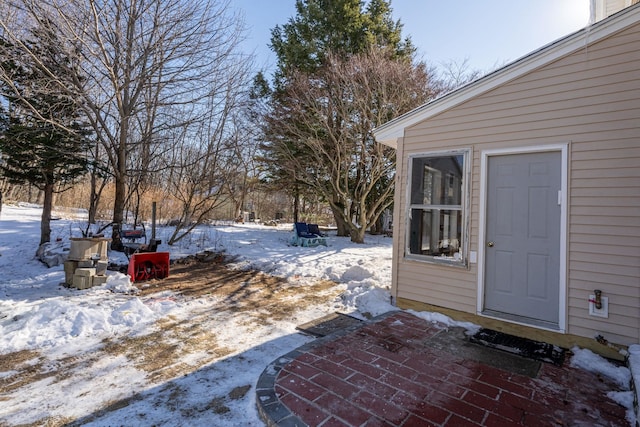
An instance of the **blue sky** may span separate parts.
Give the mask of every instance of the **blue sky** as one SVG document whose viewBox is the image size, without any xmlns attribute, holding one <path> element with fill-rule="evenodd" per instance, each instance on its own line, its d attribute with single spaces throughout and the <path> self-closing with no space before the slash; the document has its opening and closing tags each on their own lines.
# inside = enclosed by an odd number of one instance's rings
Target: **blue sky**
<svg viewBox="0 0 640 427">
<path fill-rule="evenodd" d="M 393 16 L 404 24 L 403 35 L 410 36 L 417 48 L 420 56 L 430 64 L 437 65 L 451 61 L 461 63 L 466 59 L 471 68 L 487 71 L 517 59 L 547 44 L 586 26 L 589 18 L 589 0 L 391 0 Z M 270 38 L 270 30 L 277 25 L 285 24 L 295 13 L 295 0 L 231 0 L 231 6 L 243 12 L 248 29 L 245 49 L 256 52 L 259 66 L 273 66 L 276 59 L 267 46 Z"/>
</svg>

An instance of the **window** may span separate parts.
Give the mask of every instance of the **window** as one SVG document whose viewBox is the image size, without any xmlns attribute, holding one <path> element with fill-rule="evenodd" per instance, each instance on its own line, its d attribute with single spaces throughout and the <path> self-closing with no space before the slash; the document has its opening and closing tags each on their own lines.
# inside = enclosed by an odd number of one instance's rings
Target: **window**
<svg viewBox="0 0 640 427">
<path fill-rule="evenodd" d="M 465 151 L 440 155 L 428 155 L 414 156 L 410 158 L 410 194 L 408 238 L 408 254 L 421 258 L 450 263 L 465 264 L 463 240 L 464 236 L 466 188 L 465 164 L 467 155 Z"/>
</svg>

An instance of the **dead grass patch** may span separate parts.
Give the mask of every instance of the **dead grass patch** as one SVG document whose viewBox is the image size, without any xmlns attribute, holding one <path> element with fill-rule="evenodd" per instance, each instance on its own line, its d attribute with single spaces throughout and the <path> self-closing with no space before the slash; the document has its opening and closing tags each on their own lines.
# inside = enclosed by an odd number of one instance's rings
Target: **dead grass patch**
<svg viewBox="0 0 640 427">
<path fill-rule="evenodd" d="M 0 355 L 0 372 L 9 372 L 10 374 L 0 378 L 0 401 L 7 400 L 4 395 L 16 390 L 24 386 L 56 375 L 55 370 L 43 371 L 43 366 L 45 359 L 38 351 L 32 350 L 23 350 L 17 352 Z"/>
<path fill-rule="evenodd" d="M 191 318 L 188 323 L 169 318 L 165 318 L 157 322 L 158 330 L 144 336 L 132 337 L 126 337 L 117 341 L 105 341 L 103 351 L 112 355 L 123 355 L 132 360 L 137 368 L 148 373 L 148 379 L 153 382 L 163 381 L 194 370 L 207 363 L 231 353 L 232 349 L 218 345 L 215 333 L 201 327 L 197 318 Z M 182 361 L 185 355 L 200 352 L 207 355 L 200 358 L 196 364 L 187 364 Z"/>
<path fill-rule="evenodd" d="M 187 264 L 172 265 L 169 278 L 137 284 L 141 291 L 139 296 L 143 298 L 159 292 L 170 291 L 187 299 L 209 298 L 216 301 L 201 312 L 194 311 L 189 319 L 180 319 L 171 316 L 160 319 L 148 335 L 105 339 L 100 350 L 89 353 L 52 360 L 47 360 L 39 351 L 27 350 L 0 355 L 0 372 L 11 372 L 0 380 L 0 402 L 11 402 L 7 395 L 40 380 L 55 376 L 55 382 L 68 379 L 81 369 L 90 367 L 106 355 L 123 356 L 132 361 L 136 368 L 145 372 L 150 383 L 160 383 L 194 371 L 205 365 L 235 352 L 234 348 L 220 343 L 215 333 L 210 326 L 212 314 L 221 315 L 246 314 L 236 323 L 250 330 L 295 316 L 296 312 L 311 306 L 323 304 L 335 298 L 340 292 L 332 281 L 321 281 L 311 284 L 298 284 L 257 271 L 233 270 L 220 263 L 220 257 L 204 262 L 195 261 Z M 217 413 L 224 413 L 230 400 L 242 398 L 249 390 L 251 386 L 242 386 L 233 390 L 230 395 L 214 398 L 207 409 Z M 60 417 L 52 417 L 39 420 L 31 425 L 59 426 L 66 425 L 73 421 Z M 107 402 L 98 413 L 109 412 L 130 404 L 134 396 L 114 402 Z M 188 356 L 189 364 L 184 361 Z"/>
<path fill-rule="evenodd" d="M 297 311 L 310 305 L 322 303 L 338 294 L 338 290 L 332 291 L 336 284 L 328 281 L 320 281 L 312 285 L 296 286 L 281 278 L 273 277 L 258 271 L 237 271 L 217 263 L 194 262 L 174 266 L 169 278 L 162 280 L 154 280 L 142 286 L 141 296 L 167 291 L 192 298 L 214 297 L 218 299 L 216 312 L 229 311 L 233 313 L 243 312 L 251 314 L 253 321 L 244 321 L 247 327 L 270 324 L 287 318 Z M 218 345 L 216 334 L 206 327 L 209 313 L 202 313 L 184 321 L 169 317 L 160 320 L 157 324 L 157 330 L 144 336 L 128 337 L 115 341 L 105 341 L 104 352 L 113 355 L 124 355 L 135 363 L 136 367 L 147 372 L 149 380 L 154 382 L 166 380 L 196 369 L 205 364 L 234 352 L 234 348 Z M 197 365 L 183 363 L 184 356 L 198 352 L 203 353 Z"/>
</svg>

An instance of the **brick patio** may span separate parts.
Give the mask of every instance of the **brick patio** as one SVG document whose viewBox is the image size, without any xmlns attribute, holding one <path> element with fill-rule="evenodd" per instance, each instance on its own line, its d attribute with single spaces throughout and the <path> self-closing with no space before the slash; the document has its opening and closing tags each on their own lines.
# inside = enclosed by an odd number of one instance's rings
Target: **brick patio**
<svg viewBox="0 0 640 427">
<path fill-rule="evenodd" d="M 562 366 L 539 362 L 531 376 L 500 368 L 503 352 L 486 348 L 485 361 L 467 357 L 461 346 L 457 352 L 455 339 L 448 336 L 451 331 L 404 312 L 394 312 L 368 323 L 313 342 L 280 358 L 267 368 L 258 382 L 257 391 L 258 405 L 264 420 L 271 426 L 484 426 L 524 425 L 529 426 L 627 426 L 624 408 L 607 398 L 606 392 L 619 390 L 618 386 L 607 379 L 590 372 L 570 367 L 568 356 Z M 443 337 L 454 345 L 442 346 Z"/>
</svg>

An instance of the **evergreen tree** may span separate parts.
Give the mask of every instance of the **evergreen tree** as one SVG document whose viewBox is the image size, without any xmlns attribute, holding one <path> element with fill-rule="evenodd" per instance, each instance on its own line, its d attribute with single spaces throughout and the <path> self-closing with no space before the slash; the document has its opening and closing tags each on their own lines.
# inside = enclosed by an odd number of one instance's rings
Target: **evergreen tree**
<svg viewBox="0 0 640 427">
<path fill-rule="evenodd" d="M 370 131 L 391 118 L 385 111 L 401 114 L 429 99 L 435 93 L 424 82 L 430 82 L 429 70 L 422 64 L 413 64 L 414 48 L 409 38 L 402 39 L 400 22 L 393 19 L 389 0 L 371 0 L 367 3 L 357 0 L 296 0 L 296 15 L 285 24 L 272 29 L 271 46 L 278 60 L 265 121 L 265 157 L 274 177 L 296 189 L 306 186 L 324 199 L 332 210 L 340 236 L 351 236 L 352 241 L 362 242 L 366 230 L 392 202 L 395 152 L 379 148 Z M 373 66 L 370 60 L 379 60 L 395 71 L 394 62 L 404 67 L 405 77 L 384 73 L 384 67 Z M 387 90 L 402 83 L 404 79 L 407 99 L 393 98 Z M 381 110 L 362 103 L 367 101 L 383 104 Z M 364 91 L 354 91 L 354 85 L 361 85 Z M 356 75 L 371 72 L 361 80 Z M 374 82 L 378 87 L 369 87 L 369 82 Z"/>
<path fill-rule="evenodd" d="M 296 16 L 289 19 L 288 23 L 274 28 L 271 33 L 271 48 L 276 54 L 278 71 L 276 77 L 279 84 L 292 70 L 310 73 L 317 71 L 326 61 L 327 53 L 332 52 L 339 56 L 347 56 L 365 52 L 373 46 L 388 48 L 397 58 L 411 58 L 415 50 L 409 38 L 402 40 L 401 35 L 402 24 L 398 21 L 393 21 L 389 1 L 385 0 L 371 0 L 366 7 L 361 0 L 296 0 Z"/>
<path fill-rule="evenodd" d="M 46 20 L 40 26 L 31 31 L 31 38 L 22 42 L 36 55 L 37 61 L 31 61 L 6 40 L 0 38 L 0 65 L 2 72 L 12 77 L 10 85 L 5 83 L 1 90 L 6 102 L 7 119 L 0 140 L 0 151 L 2 158 L 0 165 L 3 174 L 10 182 L 23 184 L 28 183 L 43 191 L 44 197 L 40 244 L 50 241 L 50 224 L 54 193 L 65 189 L 87 170 L 88 133 L 79 114 L 67 79 L 75 72 L 72 61 L 57 38 L 54 27 Z"/>
</svg>

